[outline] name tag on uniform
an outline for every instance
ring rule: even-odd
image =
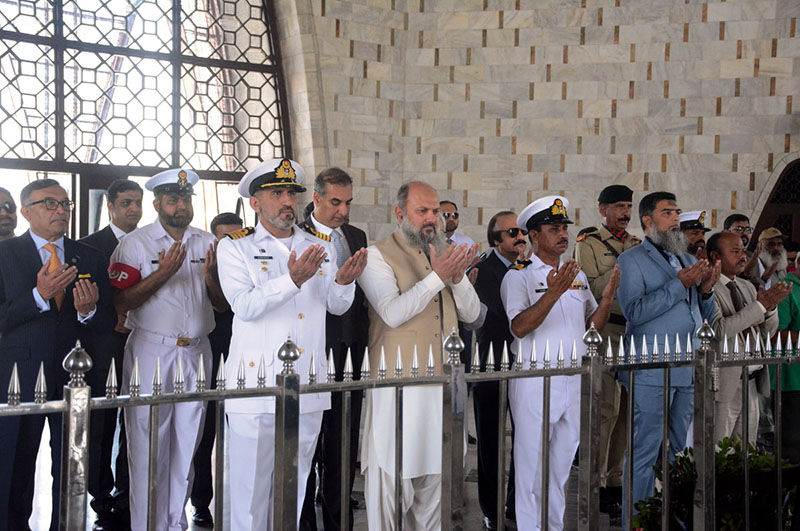
[[[198,259],[191,259],[190,262],[193,263],[205,263],[205,258],[202,258]]]
[[[539,288],[534,290],[536,294],[537,293],[544,293],[548,291],[548,288]]]
[[[159,262],[159,260],[157,259],[153,260],[151,260],[150,264],[158,264]]]
[[[271,256],[261,255],[257,255],[253,257],[253,258],[257,260],[270,260],[274,258]]]

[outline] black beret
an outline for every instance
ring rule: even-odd
[[[598,204],[610,204],[618,202],[631,202],[633,197],[633,190],[624,185],[609,185],[600,192],[598,199]]]

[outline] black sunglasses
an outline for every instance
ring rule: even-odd
[[[16,206],[14,203],[10,202],[3,202],[5,203],[0,203],[0,209],[4,209],[8,214],[12,214],[16,212]]]
[[[443,212],[442,215],[444,219],[448,219],[452,217],[454,219],[459,219],[459,213],[457,212]]]
[[[509,229],[499,230],[500,233],[504,232],[508,233],[511,238],[514,238],[518,236],[516,235],[522,234],[523,236],[527,235],[529,231],[519,228],[511,228]]]

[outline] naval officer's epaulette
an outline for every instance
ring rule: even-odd
[[[255,229],[252,227],[245,227],[243,228],[229,233],[225,233],[224,236],[234,240],[239,239],[254,233]]]
[[[532,261],[530,260],[518,260],[516,263],[509,266],[509,270],[521,270],[523,269],[532,263]]]
[[[597,232],[598,230],[597,228],[592,226],[593,227],[587,227],[581,230],[578,234],[576,240],[576,242],[580,242],[582,241],[590,234]]]
[[[307,220],[299,225],[303,230],[327,242],[331,242],[331,236],[327,235],[316,230],[311,223],[310,224]]]

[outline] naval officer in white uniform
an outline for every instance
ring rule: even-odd
[[[575,260],[560,261],[568,246],[568,225],[573,223],[568,216],[568,200],[559,196],[546,196],[531,203],[518,216],[518,226],[527,228],[534,253],[530,259],[513,264],[501,283],[501,295],[514,339],[513,352],[526,360],[530,359],[534,341],[537,349],[537,367],[541,369],[545,352],[549,343],[552,367],[556,364],[557,353],[562,342],[567,360],[575,341],[578,357],[586,353],[582,337],[592,321],[600,331],[608,320],[611,303],[619,283],[619,270],[617,265],[598,305],[589,288],[588,280]],[[551,381],[549,456],[542,456],[542,378],[516,379],[509,382],[509,401],[515,423],[514,448],[516,520],[519,529],[539,530],[541,525],[541,459],[549,459],[549,530],[562,530],[565,505],[564,489],[579,441],[580,405],[580,378],[576,376],[555,376]]]
[[[235,386],[240,362],[244,361],[247,387],[256,386],[259,363],[264,359],[267,385],[272,386],[282,367],[275,353],[288,336],[297,344],[301,355],[295,367],[303,383],[307,383],[312,352],[316,353],[317,375],[326,373],[325,336],[326,311],[336,315],[344,314],[351,306],[355,292],[355,281],[366,266],[367,251],[363,249],[356,252],[337,271],[335,251],[328,236],[309,234],[298,227],[296,194],[306,190],[302,184],[305,172],[299,164],[288,159],[273,159],[260,164],[245,174],[239,186],[239,192],[259,215],[259,225],[229,234],[219,244],[218,257],[222,288],[234,314],[232,337],[226,368],[230,387]],[[260,531],[272,529],[275,409],[275,398],[266,397],[232,400],[225,402],[230,430],[231,528],[235,531]],[[301,394],[300,405],[297,498],[299,519],[309,470],[320,429],[323,411],[330,407],[330,393]]]
[[[159,360],[164,393],[171,393],[178,362],[182,361],[186,391],[193,391],[201,353],[206,373],[211,370],[211,351],[207,336],[214,327],[213,309],[224,310],[228,308],[217,279],[213,235],[189,225],[193,217],[192,188],[199,180],[196,173],[188,169],[175,169],[162,172],[149,179],[145,186],[155,194],[154,206],[159,215],[157,220],[128,234],[119,244],[110,260],[109,277],[116,290],[114,301],[118,315],[127,313],[126,327],[132,330],[126,342],[123,366],[123,392],[127,394],[134,364],[138,358],[142,394],[151,394],[154,373]],[[159,410],[158,481],[156,529],[168,531],[187,530],[188,524],[184,509],[191,489],[192,461],[199,439],[205,405],[201,401],[161,405]],[[134,407],[125,411],[130,477],[131,530],[144,531],[147,527],[148,502],[149,407]]]

